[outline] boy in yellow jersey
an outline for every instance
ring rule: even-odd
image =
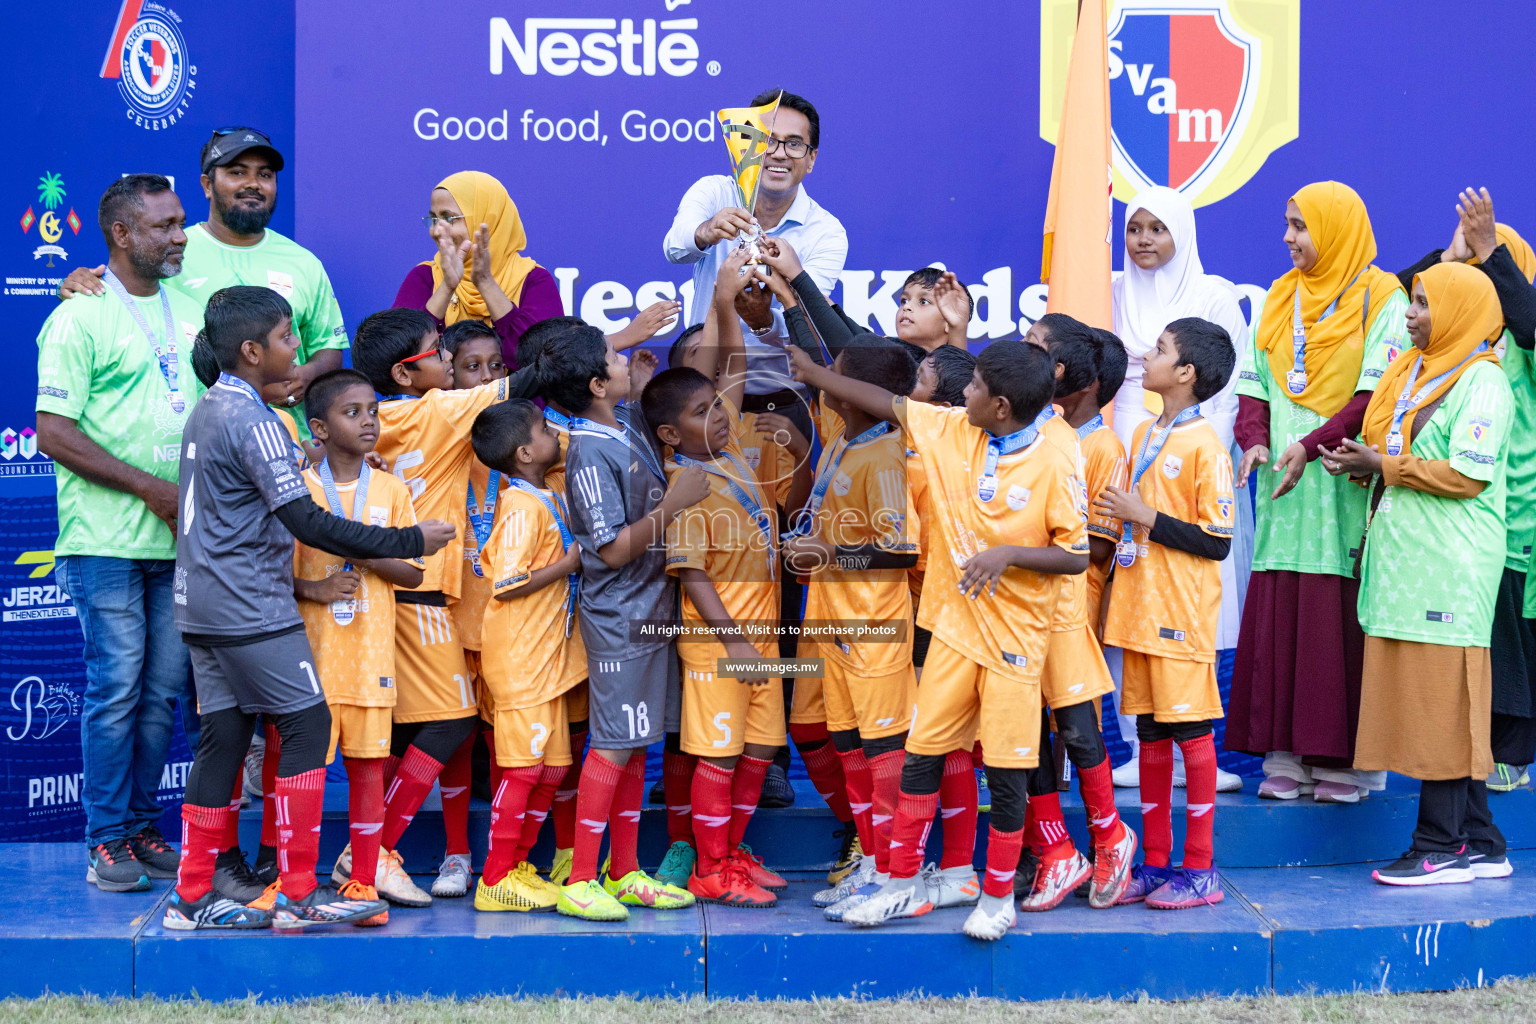
[[[1117,571],[1104,633],[1105,642],[1124,649],[1123,711],[1137,715],[1145,862],[1136,869],[1121,902],[1142,901],[1154,909],[1178,909],[1220,902],[1223,896],[1212,853],[1217,768],[1211,721],[1223,715],[1215,671],[1214,637],[1221,600],[1220,564],[1232,543],[1234,506],[1231,458],[1212,427],[1200,415],[1199,403],[1217,394],[1228,381],[1236,358],[1225,329],[1197,317],[1171,322],[1145,361],[1144,387],[1164,400],[1161,416],[1140,426],[1133,437],[1129,490],[1109,486],[1095,501],[1099,513],[1125,523],[1116,550]],[[1172,868],[1171,800],[1173,742],[1182,747],[1187,775],[1186,839],[1182,867]]]
[[[383,762],[390,750],[392,708],[395,703],[395,628],[394,587],[412,587],[421,583],[423,559],[350,561],[297,542],[294,559],[294,589],[331,713],[330,761],[340,751],[348,774],[350,839],[354,855],[348,876],[339,882],[341,895],[358,899],[377,899],[377,874],[389,874],[394,865],[381,856],[379,841],[384,815]],[[303,474],[313,500],[336,516],[377,526],[407,527],[417,522],[406,487],[390,475],[372,470],[364,461],[378,437],[377,401],[368,379],[353,369],[339,369],[319,376],[306,397],[312,435],[324,445],[326,457]],[[360,921],[359,925],[383,925],[388,912]]]
[[[441,518],[466,531],[465,499],[473,456],[468,436],[475,417],[487,406],[510,397],[527,397],[536,383],[531,369],[469,390],[453,390],[453,369],[431,318],[418,309],[390,309],[373,314],[360,324],[353,345],[353,362],[381,395],[392,396],[381,403],[379,452],[395,476],[407,484],[419,518]],[[390,764],[386,763],[386,810],[382,843],[391,852],[455,750],[474,729],[478,711],[463,651],[454,628],[450,607],[462,594],[462,548],[456,546],[427,559],[422,584],[396,593],[397,696]],[[402,885],[385,897],[406,906],[427,906],[432,899],[402,875]],[[337,870],[350,866],[350,851],[344,851]]]
[[[483,695],[494,719],[494,760],[498,768],[490,827],[489,851],[474,900],[477,911],[550,911],[558,901],[559,887],[540,879],[526,859],[572,760],[565,695],[587,677],[586,655],[575,620],[581,552],[574,540],[563,494],[547,487],[545,471],[559,456],[559,437],[532,402],[516,400],[489,407],[478,416],[471,437],[478,461],[503,480],[494,527],[480,556],[495,596],[484,609]]]
[[[1020,342],[994,342],[979,355],[963,412],[925,405],[817,366],[799,350],[790,353],[795,377],[868,414],[899,422],[923,462],[936,532],[925,578],[921,617],[934,636],[907,741],[901,791],[891,841],[891,880],[865,902],[847,911],[843,920],[861,927],[928,913],[933,906],[918,874],[928,830],[939,803],[939,788],[946,755],[982,743],[994,800],[983,893],[963,928],[971,937],[992,940],[1002,937],[1015,919],[1012,886],[1023,842],[1027,771],[1039,763],[1041,702],[1040,678],[1062,575],[1082,573],[1089,557],[1075,464],[1039,433],[1053,390],[1053,364],[1043,351]]]

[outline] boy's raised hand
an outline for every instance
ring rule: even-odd
[[[952,330],[967,326],[970,318],[970,299],[966,289],[962,286],[954,273],[946,271],[935,284],[933,290],[933,298],[947,327]]]
[[[456,536],[457,530],[452,524],[441,520],[427,520],[418,524],[423,537],[423,555],[429,556],[435,553],[447,545]]]
[[[790,363],[791,375],[797,382],[811,384],[815,383],[813,378],[820,372],[826,369],[820,366],[805,352],[797,346],[788,346],[786,350]]]
[[[803,267],[793,247],[784,238],[764,238],[761,246],[762,252],[761,261],[769,267],[787,283],[792,281],[803,272]]]
[[[629,355],[629,365],[628,369],[630,390],[630,395],[638,395],[650,380],[656,371],[658,364],[657,358],[653,352],[648,349],[640,349]]]
[[[746,275],[741,272],[749,257],[746,247],[737,247],[731,251],[722,264],[717,274],[716,289],[716,301],[720,302],[727,298],[733,300],[752,280],[752,275]]]
[[[648,340],[673,325],[682,308],[681,303],[675,300],[659,300],[640,311],[632,321],[626,333],[640,333],[639,341]]]

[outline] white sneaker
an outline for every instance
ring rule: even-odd
[[[960,865],[942,870],[934,863],[928,863],[922,868],[921,877],[927,889],[929,902],[937,909],[949,907],[974,905],[978,900],[981,890],[976,872],[969,865]]]
[[[918,877],[904,879],[893,879],[865,902],[848,910],[842,919],[847,923],[862,927],[878,926],[894,919],[920,916],[934,909],[928,900],[926,888]]]
[[[1112,783],[1115,788],[1139,788],[1139,760],[1134,757],[1130,761],[1112,770]]]
[[[472,875],[471,864],[469,855],[450,855],[446,856],[439,868],[439,873],[431,888],[431,895],[435,897],[463,897],[467,893]]]
[[[263,733],[258,728],[253,735],[251,744],[245,758],[243,768],[243,793],[256,798],[263,798],[262,771],[265,753],[265,741]]]
[[[981,940],[994,941],[1003,937],[1017,920],[1012,896],[996,897],[983,893],[978,903],[963,925],[965,935]]]
[[[376,871],[375,887],[380,896],[397,905],[412,907],[424,907],[432,905],[432,897],[416,885],[405,870],[400,853],[387,851],[381,848]]]
[[[338,856],[331,877],[334,884],[338,887],[345,885],[351,876],[352,860],[352,852],[349,842]]]
[[[812,898],[813,906],[821,908],[829,907],[844,900],[858,888],[875,880],[875,858],[870,855],[862,857],[853,870],[843,881],[832,887],[818,891]]]
[[[1243,787],[1242,777],[1218,768],[1216,791],[1224,793],[1241,791]],[[1179,788],[1186,788],[1187,782],[1185,763],[1180,759],[1174,759],[1173,786]],[[1116,785],[1120,784],[1117,780]]]

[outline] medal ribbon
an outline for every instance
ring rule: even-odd
[[[592,420],[579,416],[570,418],[570,430],[593,432],[620,441],[625,444],[656,477],[664,483],[666,482],[665,472],[655,455],[648,446],[636,442],[625,429],[616,429]]]
[[[717,464],[704,462],[676,453],[672,459],[680,467],[698,466],[704,471],[725,481],[736,501],[762,534],[765,542],[767,566],[770,580],[776,578],[772,518],[752,494],[741,486],[737,479],[720,469]],[[753,479],[751,472],[729,452],[722,452],[721,456],[727,460],[743,481]]]
[[[1305,390],[1306,372],[1304,362],[1306,339],[1306,331],[1302,318],[1300,291],[1299,286],[1293,294],[1293,361],[1292,374],[1298,374],[1302,383],[1301,390]],[[1346,286],[1343,292],[1330,303],[1316,321],[1320,322],[1334,313],[1338,303],[1358,279],[1363,271],[1363,267]]]
[[[1048,403],[1030,425],[1004,437],[988,437],[983,471],[978,482],[978,496],[983,502],[988,501],[994,496],[996,471],[1001,457],[1027,447],[1035,441],[1043,425],[1055,415],[1053,407]],[[987,481],[993,481],[991,491],[987,485]]]
[[[321,461],[315,468],[322,485],[331,513],[339,518],[346,518],[337,487],[327,459]],[[371,469],[365,461],[361,467],[354,496],[352,520],[356,522],[363,522],[366,511],[366,505]],[[351,561],[344,561],[343,571],[350,571],[353,567]]]
[[[1429,381],[1415,391],[1413,385],[1418,376],[1423,359],[1422,355],[1417,357],[1413,370],[1407,377],[1403,388],[1395,403],[1388,443],[1388,454],[1400,454],[1403,420],[1408,410],[1417,405],[1427,396],[1470,361],[1488,349],[1487,343],[1483,342],[1463,359],[1460,363]],[[1394,437],[1399,445],[1399,452],[1390,451]]]
[[[1129,490],[1134,494],[1141,479],[1160,454],[1175,428],[1200,414],[1199,404],[1188,407],[1179,413],[1168,427],[1159,431],[1155,420],[1150,424],[1135,461]],[[1122,521],[1122,534],[1117,550],[1117,562],[1123,566],[1129,566],[1135,559],[1134,551],[1133,526],[1129,521]],[[1128,560],[1123,552],[1130,552]]]
[[[142,311],[112,270],[107,270],[103,278],[117,297],[128,310],[149,343],[169,392],[169,401],[173,411],[179,414],[185,412],[185,402],[179,389],[179,366],[174,331],[174,323],[167,291],[163,285],[158,288],[165,325],[166,343],[163,348],[154,335]]]
[[[563,552],[568,552],[574,541],[574,536],[569,526],[569,517],[563,500],[553,492],[547,493],[521,478],[508,478],[513,488],[533,495],[539,499],[554,519],[560,532]],[[579,594],[580,573],[570,573],[567,578],[566,619],[565,633],[568,638],[571,634],[574,615]]]
[[[881,420],[849,441],[844,434],[833,447],[826,461],[818,473],[806,505],[797,517],[795,527],[790,531],[790,535],[809,535],[817,514],[824,503],[827,492],[848,448],[877,439],[890,431],[891,423]]]

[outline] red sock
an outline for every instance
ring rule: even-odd
[[[262,779],[263,804],[260,845],[275,848],[278,844],[278,837],[275,807],[277,773],[281,750],[281,741],[275,724],[266,721],[264,716],[263,726],[265,744],[261,775]]]
[[[728,840],[732,811],[733,772],[701,759],[697,763],[691,789],[692,827],[697,853],[697,873],[702,876],[716,872],[731,849]]]
[[[985,768],[984,759],[984,752],[979,738],[973,745],[971,752],[971,757],[973,768],[977,770],[982,770]]]
[[[1033,844],[1037,843],[1040,850],[1044,856],[1062,855],[1073,845],[1065,824],[1058,793],[1053,792],[1040,796],[1030,796],[1028,800],[1034,832],[1030,835]]]
[[[523,830],[520,837],[514,864],[527,859],[548,816],[557,788],[567,773],[568,766],[554,766],[544,765],[538,784],[529,795],[524,818]]]
[[[1114,801],[1112,773],[1109,761],[1106,756],[1099,764],[1089,768],[1078,767],[1080,792],[1088,814],[1090,834],[1096,844],[1112,841],[1117,834],[1120,818]]]
[[[617,789],[624,772],[624,767],[616,764],[594,750],[588,756],[581,776],[575,811],[578,826],[574,838],[572,870],[567,884],[594,880],[597,875],[599,850],[604,832],[608,827]],[[631,757],[643,757],[643,753],[632,753]]]
[[[691,786],[697,758],[687,753],[666,751],[663,756],[663,774],[669,843],[681,841],[693,844],[691,811]]]
[[[557,790],[551,811],[554,822],[555,845],[557,849],[572,849],[574,845],[577,798],[581,782],[584,760],[583,750],[586,743],[587,732],[583,730],[571,734],[572,763]]]
[[[889,867],[891,877],[905,879],[915,877],[920,869],[933,819],[939,808],[939,793],[917,795],[900,792],[889,845]]]
[[[1168,867],[1172,844],[1170,803],[1172,786],[1172,739],[1140,743],[1139,756],[1140,788],[1144,858],[1146,864],[1156,867]]]
[[[318,854],[326,770],[322,767],[289,777],[280,777],[276,780],[277,808],[279,812],[278,847],[278,860],[283,892],[290,900],[302,900],[312,892],[317,884],[315,871]]]
[[[731,794],[731,818],[728,837],[729,849],[734,850],[743,842],[746,830],[756,810],[766,772],[772,762],[744,755],[738,758],[734,771]]]
[[[383,758],[343,758],[347,774],[349,789],[349,833],[352,849],[352,864],[350,879],[372,887],[376,881],[376,870],[384,818]]]
[[[864,855],[875,856],[876,842],[873,825],[874,783],[870,767],[861,746],[852,750],[839,752],[842,761],[845,786],[853,819]]]
[[[382,781],[386,792],[390,789],[398,772],[402,758],[391,754],[383,759]]]
[[[974,865],[975,846],[978,811],[978,793],[975,774],[970,754],[964,751],[955,751],[946,756],[940,790],[940,813],[943,824],[943,842],[940,868]]]
[[[444,765],[439,781],[443,818],[446,837],[446,853],[450,855],[467,855],[470,851],[468,840],[468,822],[470,801],[471,759],[475,736],[473,730]]]
[[[810,778],[818,793],[838,820],[846,824],[853,819],[841,758],[832,743],[825,723],[791,723],[788,727],[789,734],[800,754]]]
[[[519,861],[517,853],[525,823],[525,813],[531,792],[541,779],[543,766],[535,765],[506,769],[495,793],[491,811],[488,851],[482,873],[483,882],[489,886],[499,883]]]
[[[507,771],[494,761],[494,749],[492,749],[492,760],[488,767],[488,779],[490,790],[494,794],[498,790],[505,771]],[[562,778],[564,773],[566,766],[562,766]]]
[[[988,895],[996,897],[1012,896],[1014,879],[1020,858],[1024,839],[1023,828],[1013,832],[1002,832],[994,827],[989,829],[989,838],[983,891]]]
[[[229,811],[224,830],[221,851],[239,847],[239,813],[241,809],[241,801],[243,793],[243,771],[237,776],[229,807]]]
[[[393,851],[443,769],[443,764],[413,745],[408,747],[392,784],[388,787],[385,799],[385,823],[382,838],[383,848]]]
[[[1214,807],[1217,779],[1217,757],[1212,733],[1180,744],[1186,768],[1186,832],[1182,867],[1203,870],[1212,867],[1213,849]]]
[[[872,827],[875,843],[876,870],[883,874],[890,871],[890,843],[896,807],[900,792],[901,775],[906,751],[898,749],[880,754],[869,761],[873,782],[873,800]]]
[[[203,898],[211,889],[216,859],[221,850],[217,848],[222,840],[229,810],[227,805],[216,807],[200,807],[184,802],[182,809],[183,826],[182,845],[178,867],[177,891],[184,901],[193,901]]]
[[[616,789],[610,816],[610,858],[609,877],[620,880],[627,874],[638,869],[637,847],[645,778],[645,757],[643,752],[633,752],[624,769],[624,773]]]

